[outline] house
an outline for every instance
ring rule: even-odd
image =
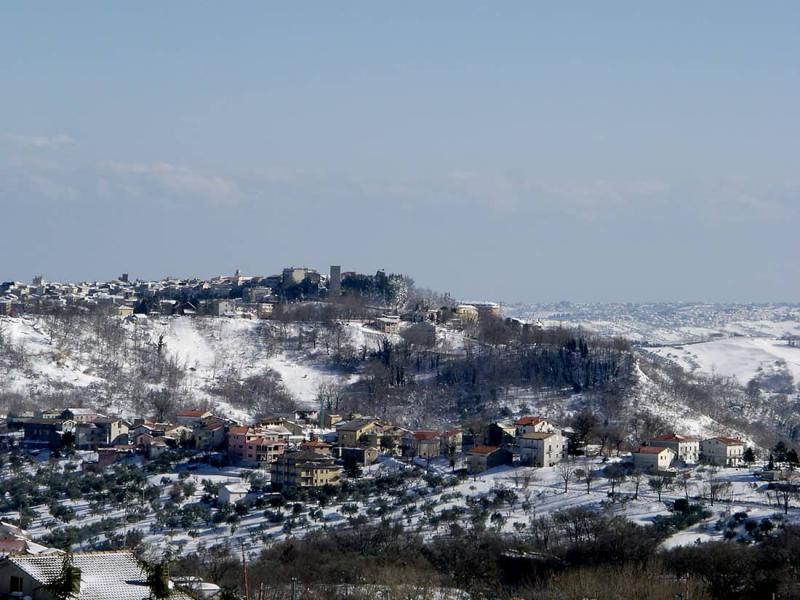
[[[399,332],[400,324],[400,318],[395,316],[381,316],[370,323],[371,327],[376,330],[386,334],[395,334]]]
[[[486,444],[490,446],[495,446],[514,445],[516,433],[516,428],[514,425],[498,422],[489,425],[486,432],[485,437]]]
[[[33,542],[25,531],[18,527],[9,523],[4,522],[0,522],[0,557],[12,555],[64,554],[60,550],[41,545]]]
[[[68,408],[61,412],[60,419],[73,421],[76,423],[89,423],[95,421],[102,416],[92,409],[88,408]]]
[[[201,425],[196,425],[193,432],[195,447],[196,449],[205,451],[217,449],[224,445],[227,433],[227,423],[221,419],[212,416],[203,419]]]
[[[337,458],[341,459],[345,464],[351,463],[366,466],[374,463],[378,460],[379,453],[378,448],[369,446],[352,448],[340,446],[336,446],[332,451],[333,455]]]
[[[148,459],[152,460],[157,458],[169,450],[169,446],[163,438],[153,438],[145,446]]]
[[[567,440],[559,431],[545,432],[530,431],[517,437],[517,444],[519,449],[520,463],[526,465],[538,467],[550,467],[564,460],[567,454]]]
[[[676,452],[669,448],[650,446],[643,446],[633,451],[632,455],[633,459],[634,469],[644,472],[650,472],[654,473],[668,469],[676,457]]]
[[[474,447],[468,451],[468,469],[470,473],[480,473],[500,465],[511,465],[513,460],[513,456],[511,452],[505,448],[496,446],[481,445]]]
[[[461,453],[463,450],[463,431],[460,429],[450,429],[443,432],[441,437],[442,447],[442,451],[444,455],[451,457]]]
[[[337,414],[331,414],[324,411],[321,421],[322,421],[321,426],[327,428],[332,428],[336,426],[336,424],[342,421],[341,415]]]
[[[378,427],[378,420],[370,418],[357,418],[341,424],[337,427],[338,439],[338,445],[349,447],[356,447],[360,445],[364,436],[373,430]]]
[[[678,459],[688,463],[698,463],[700,456],[700,443],[698,439],[693,437],[680,435],[673,432],[654,437],[648,441],[649,446],[667,448],[673,449]]]
[[[440,433],[433,431],[417,431],[412,434],[410,438],[411,446],[411,450],[414,456],[422,458],[433,458],[441,455],[441,448]]]
[[[228,454],[232,461],[260,467],[270,466],[284,451],[291,433],[284,427],[259,427],[235,426],[228,429],[227,436]]]
[[[58,448],[62,446],[64,435],[70,436],[74,435],[75,427],[75,422],[58,419],[42,418],[28,418],[23,421],[23,444],[31,446],[44,446],[54,448]]]
[[[75,433],[75,447],[81,449],[95,449],[99,447],[108,446],[112,445],[121,441],[127,441],[128,427],[127,423],[119,419],[104,417],[100,417],[92,422],[80,422],[76,424]],[[120,439],[124,436],[125,440]]]
[[[551,432],[555,430],[556,428],[551,422],[541,417],[535,416],[525,416],[518,419],[514,424],[516,433],[515,434],[517,438],[526,433],[534,433]]]
[[[301,450],[285,453],[271,465],[271,481],[276,490],[285,487],[321,487],[327,485],[339,485],[342,468],[332,458],[310,450]]]
[[[709,464],[719,466],[740,466],[742,462],[745,446],[743,441],[735,438],[721,437],[717,437],[703,440],[700,445],[700,455],[702,460]]]
[[[332,447],[331,444],[314,439],[301,443],[300,448],[304,450],[308,450],[316,452],[323,455],[330,456]]]
[[[220,486],[218,493],[218,499],[221,504],[235,504],[240,501],[245,499],[249,491],[249,486],[242,483],[230,483]]]
[[[186,409],[179,412],[177,416],[177,424],[192,427],[201,424],[203,420],[213,415],[209,411],[198,409]]]
[[[77,553],[72,556],[73,565],[80,575],[79,590],[73,600],[141,600],[150,596],[145,574],[133,553],[125,551],[105,552]],[[58,554],[39,554],[37,555],[10,555],[0,561],[0,598],[31,598],[31,600],[52,600],[52,596],[41,588],[54,581],[62,572],[65,556]],[[177,600],[190,600],[189,596],[176,589],[171,597]]]
[[[479,313],[477,308],[475,306],[468,304],[464,304],[456,306],[455,311],[456,316],[462,324],[472,323],[478,320]]]

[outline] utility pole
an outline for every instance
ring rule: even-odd
[[[298,600],[297,595],[297,583],[298,581],[296,577],[292,577],[291,582],[291,600]]]

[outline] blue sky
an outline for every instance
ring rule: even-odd
[[[643,300],[800,301],[798,225],[800,210],[800,3],[705,2],[659,5],[637,2],[408,2],[225,3],[177,2],[7,2],[0,4],[0,264],[0,279],[28,279],[36,272],[53,279],[110,278],[126,270],[134,276],[205,275],[234,271],[269,274],[288,264],[408,272],[421,284],[465,297],[523,301],[639,301]]]

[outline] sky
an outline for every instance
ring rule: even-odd
[[[249,2],[9,2],[0,5],[0,279],[95,280],[117,277],[208,276],[224,273],[272,274],[289,265],[407,273],[419,284],[463,298],[523,302],[702,301],[741,302],[800,301],[800,2],[627,2]]]

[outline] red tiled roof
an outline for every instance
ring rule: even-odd
[[[469,454],[476,454],[487,455],[499,449],[499,446],[478,445],[480,446],[476,446],[469,450]]]
[[[546,420],[544,418],[536,416],[526,416],[518,419],[515,423],[516,426],[521,426],[534,425]]]
[[[431,440],[435,439],[439,437],[439,433],[432,431],[418,431],[413,434],[415,440],[421,441],[426,440]]]
[[[285,446],[287,442],[280,440],[276,440],[264,438],[256,438],[247,441],[248,445],[259,446]]]
[[[179,417],[201,417],[209,411],[197,410],[191,410],[187,409],[180,412],[178,414]]]
[[[716,440],[726,445],[744,445],[743,441],[739,439],[726,437],[717,437]]]
[[[229,434],[236,434],[240,435],[243,434],[247,434],[249,430],[249,427],[243,426],[234,426],[229,429]]]
[[[671,432],[654,437],[653,440],[662,441],[692,442],[698,439],[690,436],[685,436]]]

